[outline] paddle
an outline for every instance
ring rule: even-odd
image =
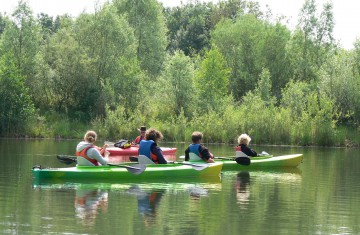
[[[243,165],[250,165],[251,161],[249,157],[240,157],[234,158],[218,157],[214,157],[214,159],[230,160],[236,161],[238,164]],[[185,156],[180,156],[180,158],[185,158]]]
[[[57,158],[60,162],[68,165],[73,163],[77,163],[77,159],[76,158],[78,157],[73,156],[61,155],[57,155]]]
[[[250,157],[244,154],[240,156],[235,158],[235,160],[238,164],[243,165],[245,165],[246,166],[251,164],[251,160]],[[268,157],[273,156],[264,151],[263,150],[261,154],[258,154],[258,156],[270,156]]]
[[[125,168],[131,173],[136,175],[140,174],[145,171],[146,167],[146,165],[138,165],[134,166],[120,165],[108,163],[107,165],[109,166],[113,166],[118,167]],[[57,155],[57,159],[61,162],[67,164],[76,163],[77,161],[76,157],[74,156],[61,155]]]
[[[176,164],[187,165],[191,166],[196,170],[200,171],[206,169],[208,166],[209,168],[209,164],[200,164],[202,165],[195,164],[184,162],[179,162],[173,161],[175,162],[167,162],[169,163]],[[154,164],[154,162],[150,159],[147,157],[143,155],[139,155],[138,158],[139,163],[142,164]]]
[[[138,162],[138,157],[132,156],[129,157],[129,158],[131,162]]]
[[[235,160],[238,164],[242,165],[246,165],[246,166],[251,164],[251,162],[250,157],[245,157],[246,156],[242,157],[239,157],[235,158]]]
[[[205,169],[210,166],[209,165],[208,163],[202,164],[201,165],[195,164],[184,162],[179,162],[173,161],[175,162],[167,162],[170,163],[178,164],[191,166],[196,170],[200,171]]]

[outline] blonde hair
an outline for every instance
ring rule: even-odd
[[[145,136],[146,140],[154,140],[152,141],[156,142],[160,140],[163,139],[163,136],[161,132],[154,129],[155,128],[151,128],[146,131]]]
[[[84,136],[84,141],[91,143],[94,143],[96,141],[97,137],[97,135],[95,131],[90,130],[89,132],[88,130]]]
[[[238,144],[243,144],[247,145],[249,144],[251,140],[250,136],[249,136],[246,134],[241,134],[238,138]]]

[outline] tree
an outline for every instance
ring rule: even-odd
[[[0,101],[1,99],[0,108],[0,135],[8,135],[8,136],[13,134],[17,135],[21,134],[25,134],[29,123],[34,116],[35,112],[34,106],[25,83],[24,77],[22,77],[20,72],[14,63],[12,63],[12,60],[7,60],[10,58],[10,54],[5,61],[5,58],[0,59]]]
[[[40,28],[35,20],[32,15],[32,12],[29,7],[24,1],[20,1],[18,6],[12,15],[13,19],[12,22],[7,24],[5,30],[3,34],[3,45],[2,49],[3,53],[3,57],[8,55],[11,57],[7,60],[12,60],[20,73],[21,76],[25,78],[25,83],[30,89],[30,93],[34,95],[32,84],[34,84],[35,66],[35,59],[36,55],[39,50],[40,42],[41,39]]]
[[[306,0],[300,12],[298,27],[289,45],[289,52],[292,64],[295,69],[294,78],[303,81],[317,80],[318,76],[317,72],[332,52],[334,48],[334,40],[332,34],[334,26],[334,23],[332,11],[332,4],[328,3],[324,4],[324,9],[318,18],[317,13],[317,8],[315,0]]]
[[[6,26],[7,21],[8,21],[7,17],[5,17],[0,11],[0,36],[1,36]]]
[[[358,125],[360,121],[360,81],[359,64],[360,48],[357,40],[354,51],[350,51],[340,50],[337,54],[330,58],[328,60],[322,67],[320,73],[319,90],[324,93],[334,101],[338,111],[340,121],[347,124],[353,124]]]
[[[141,69],[153,78],[160,74],[165,56],[165,51],[167,42],[166,37],[166,29],[165,20],[162,7],[156,0],[139,0],[135,1],[131,0],[115,0],[114,4],[117,8],[119,15],[125,16],[129,24],[134,30],[134,34],[137,41],[137,56]]]
[[[183,51],[187,55],[195,55],[204,50],[208,49],[210,46],[210,31],[213,27],[211,20],[211,14],[214,8],[212,4],[208,3],[198,3],[192,4],[183,5],[179,7],[170,8],[166,9],[167,27],[169,29],[168,34],[169,41],[168,50],[172,52],[179,49]]]
[[[226,62],[220,51],[219,51],[215,45],[212,49],[205,54],[205,57],[201,64],[199,69],[195,75],[195,86],[198,92],[198,98],[200,102],[200,110],[206,111],[207,109],[222,110],[223,101],[224,101],[228,94],[229,79],[230,71],[226,66]]]
[[[142,97],[138,94],[139,88],[139,83],[143,76],[141,73],[137,59],[137,49],[138,45],[134,36],[134,31],[129,25],[125,17],[117,14],[116,8],[112,5],[105,5],[102,9],[92,14],[83,14],[77,18],[74,28],[76,30],[74,33],[76,39],[84,50],[87,56],[92,59],[91,73],[95,76],[97,85],[101,90],[97,105],[97,114],[104,114],[105,103],[109,105],[110,109],[113,109],[121,103],[129,111],[133,109],[137,106],[137,101]]]
[[[180,115],[183,110],[185,117],[191,117],[192,113],[195,108],[193,77],[194,77],[194,67],[192,62],[189,57],[185,56],[182,51],[176,51],[173,55],[169,55],[164,65],[164,70],[162,74],[161,79],[159,82],[159,87],[164,87],[162,93],[167,95],[167,99],[159,100],[160,103],[168,103],[170,100],[170,105],[167,106],[171,109],[169,110],[174,110],[176,116]]]

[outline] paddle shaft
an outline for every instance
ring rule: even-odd
[[[146,168],[146,165],[142,165],[139,167],[129,166],[125,165],[121,165],[109,163],[106,165],[111,166],[125,168],[130,172],[134,174],[139,174],[143,172]],[[76,163],[77,161],[75,156],[71,156],[59,155],[57,157],[60,162],[67,164]]]

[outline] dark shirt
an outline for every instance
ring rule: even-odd
[[[157,156],[158,162],[158,164],[167,164],[167,162],[163,155],[161,148],[157,146],[156,142],[155,144],[152,144],[150,150],[151,148],[151,153]]]
[[[199,152],[200,156],[198,157],[200,157],[205,161],[209,160],[212,156],[212,155],[206,147],[201,144],[199,146]],[[189,146],[185,151],[185,161],[189,161],[189,157],[190,150]]]
[[[253,150],[246,145],[244,144],[240,144],[239,146],[238,144],[238,149],[240,146],[241,151],[248,156],[254,157],[258,155],[256,151]]]

